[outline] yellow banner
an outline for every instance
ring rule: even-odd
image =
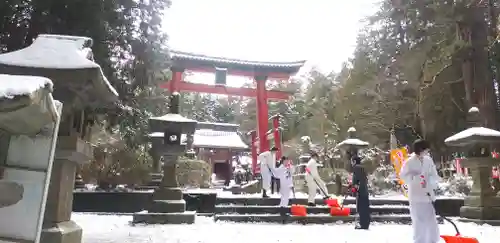
[[[403,164],[408,158],[408,153],[407,149],[403,147],[403,148],[398,149],[394,149],[390,151],[390,156],[391,162],[393,165],[395,169],[396,175],[398,179],[399,184],[400,184],[403,191],[403,193],[407,198],[408,189],[406,185],[402,179],[400,177],[400,172]]]

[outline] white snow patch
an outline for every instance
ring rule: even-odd
[[[27,95],[32,93],[47,86],[51,89],[53,84],[51,80],[47,78],[35,76],[11,75],[4,74],[0,74],[0,98],[12,98],[15,96],[23,95]]]
[[[101,215],[82,213],[72,213],[72,219],[84,229],[83,242],[90,243],[120,243],[124,242],[133,243],[149,243],[153,242],[174,243],[182,242],[187,243],[233,243],[236,238],[239,243],[270,242],[293,243],[311,242],[311,236],[323,237],[324,239],[340,243],[358,243],[367,241],[379,243],[412,243],[412,229],[410,225],[379,223],[371,223],[370,230],[364,231],[355,230],[353,224],[345,224],[339,223],[318,225],[251,223],[216,222],[210,217],[196,217],[195,224],[187,225],[130,225],[133,216]],[[500,228],[487,225],[478,225],[471,223],[456,222],[463,235],[475,237],[482,243],[497,243],[500,232]],[[454,235],[455,231],[450,224],[439,225],[441,235]]]
[[[472,127],[458,133],[445,139],[445,143],[450,142],[456,141],[470,137],[474,136],[493,137],[499,137],[500,139],[500,131],[497,131],[489,128],[481,127]]]
[[[157,117],[153,117],[149,119],[151,119],[164,121],[171,122],[192,123],[196,123],[197,121],[187,118],[179,114],[174,114],[170,113],[163,116]]]
[[[471,107],[468,112],[470,113],[475,112],[479,112],[479,109],[476,107]]]
[[[339,147],[345,145],[349,145],[364,146],[368,146],[369,144],[369,143],[356,138],[350,138],[345,140],[344,140],[338,144],[337,145],[336,147]]]

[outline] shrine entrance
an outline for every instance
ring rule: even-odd
[[[280,136],[278,127],[274,127],[272,132],[268,133],[269,114],[268,113],[268,100],[288,100],[292,94],[284,91],[266,90],[266,83],[268,79],[281,80],[287,80],[293,75],[297,73],[306,61],[284,62],[262,62],[214,57],[183,52],[171,51],[172,66],[171,69],[172,75],[172,79],[159,87],[167,89],[171,92],[180,92],[182,91],[204,93],[219,94],[231,96],[250,97],[255,97],[257,105],[257,129],[252,135],[252,166],[254,175],[258,172],[257,163],[257,154],[261,151],[265,151],[269,150],[269,146],[268,135],[274,138],[276,146],[280,149]],[[215,73],[215,85],[208,84],[192,83],[183,80],[183,73],[188,70],[194,72]],[[226,86],[226,80],[228,75],[252,78],[256,84],[256,89],[239,87],[239,88]],[[275,121],[280,118],[276,116],[273,120],[273,125],[275,125]]]

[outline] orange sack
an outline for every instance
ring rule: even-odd
[[[329,199],[325,199],[325,204],[329,206],[330,207],[340,207],[340,206],[337,199],[333,198],[327,198]]]
[[[294,216],[306,216],[307,214],[307,210],[305,206],[303,205],[293,204],[291,207],[291,214]]]
[[[351,212],[350,209],[351,208],[341,207],[331,207],[330,211],[330,215],[333,216],[349,216]]]

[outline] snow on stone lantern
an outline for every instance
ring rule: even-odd
[[[494,193],[490,183],[490,179],[492,167],[499,164],[499,160],[491,157],[490,149],[492,145],[500,143],[500,132],[489,128],[482,127],[480,120],[480,112],[478,108],[472,107],[468,112],[468,118],[469,128],[445,139],[445,144],[449,146],[461,148],[467,153],[466,158],[461,160],[461,164],[465,167],[470,169],[470,173],[473,180],[473,184],[471,192],[465,199],[464,206],[461,207],[460,212],[463,221],[467,221],[500,224],[500,197]]]
[[[68,242],[81,242],[82,232],[81,228],[71,220],[74,181],[76,169],[78,164],[89,162],[93,156],[93,148],[89,141],[91,141],[91,127],[95,120],[99,110],[108,113],[119,108],[118,103],[118,94],[108,81],[99,65],[93,61],[92,48],[92,39],[87,37],[56,35],[43,35],[38,36],[30,46],[16,51],[0,54],[0,73],[15,75],[25,75],[45,77],[52,81],[54,89],[52,93],[53,97],[64,104],[62,111],[55,156],[54,168],[52,172],[42,234],[40,242],[51,242],[55,243]]]
[[[186,203],[183,197],[182,191],[179,187],[176,174],[178,158],[186,152],[186,144],[181,143],[181,138],[182,134],[194,134],[197,125],[197,121],[186,118],[179,114],[180,94],[176,92],[171,95],[170,108],[170,112],[164,116],[158,117],[154,117],[149,119],[150,136],[152,144],[152,153],[164,159],[163,168],[163,178],[159,186],[155,191],[153,195],[153,200],[147,212],[142,212],[134,214],[133,219],[133,223],[140,223],[181,224],[194,224],[195,212],[186,212]]]
[[[369,143],[365,141],[361,140],[356,137],[356,130],[354,127],[350,127],[347,132],[348,133],[348,137],[344,140],[335,146],[335,148],[345,152],[346,156],[350,162],[352,158],[358,154],[358,150],[362,148],[365,148],[369,146]]]

